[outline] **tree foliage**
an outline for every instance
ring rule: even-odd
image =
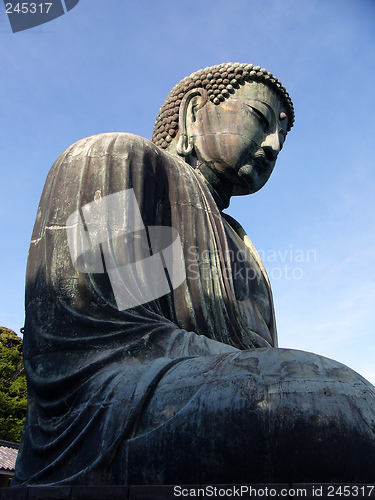
[[[0,439],[19,443],[26,415],[27,399],[26,380],[22,357],[22,339],[16,335],[13,331],[4,327],[0,327]]]

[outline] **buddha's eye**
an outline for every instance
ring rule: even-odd
[[[247,105],[251,110],[254,114],[256,114],[267,130],[269,128],[270,124],[268,119],[264,114],[264,113],[257,108],[257,107],[249,105]]]

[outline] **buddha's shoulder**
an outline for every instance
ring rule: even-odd
[[[89,155],[91,156],[97,154],[110,154],[114,153],[118,154],[125,153],[133,149],[148,150],[161,150],[150,141],[140,136],[134,134],[122,132],[109,132],[107,133],[102,133],[84,138],[76,142],[69,147],[68,150],[72,155],[77,154]]]
[[[89,157],[93,158],[97,157],[110,156],[114,158],[126,160],[137,159],[144,159],[148,157],[167,163],[179,163],[183,161],[177,156],[166,152],[147,139],[134,134],[122,132],[110,132],[108,133],[103,133],[84,138],[76,142],[66,149],[59,158],[63,158],[69,160],[77,160],[80,158]]]

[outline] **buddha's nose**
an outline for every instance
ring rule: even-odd
[[[266,138],[261,145],[262,150],[263,149],[268,160],[271,161],[275,160],[279,152],[280,152],[281,146],[278,133],[276,131],[275,133],[269,134]]]

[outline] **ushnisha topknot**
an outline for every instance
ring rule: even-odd
[[[179,82],[172,90],[169,94],[161,107],[155,122],[153,130],[152,141],[160,147],[166,149],[176,135],[178,131],[179,107],[184,96],[187,92],[195,88],[204,88],[207,92],[208,98],[217,106],[237,90],[239,87],[247,82],[255,81],[263,83],[269,86],[282,100],[289,118],[288,131],[291,129],[294,123],[294,109],[292,101],[288,93],[285,88],[277,78],[265,69],[252,64],[240,63],[222,63],[193,73]]]

